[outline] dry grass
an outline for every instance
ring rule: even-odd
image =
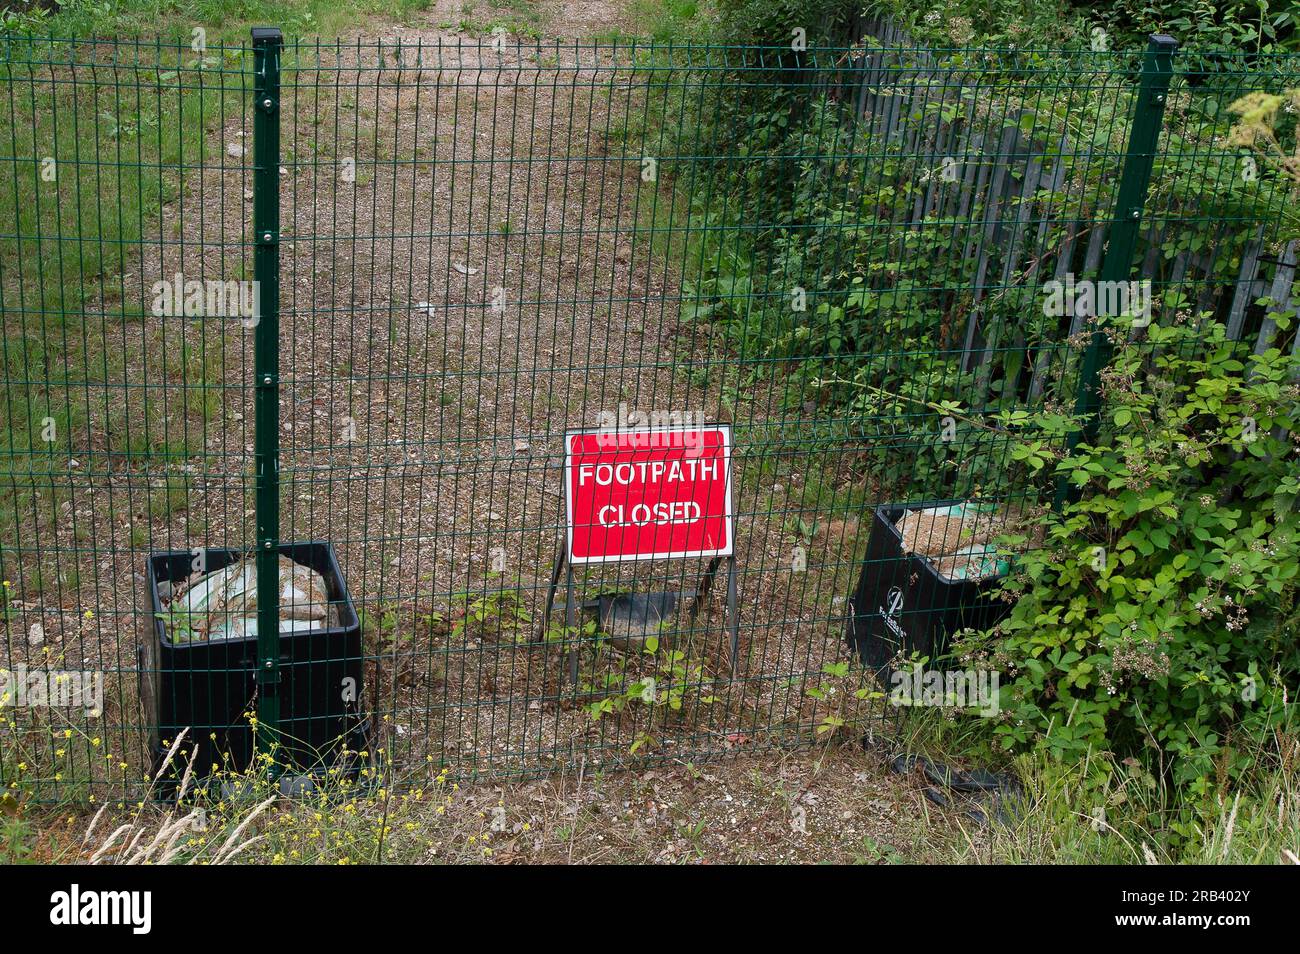
[[[98,863],[401,863],[887,863],[925,860],[938,832],[946,839],[958,836],[954,823],[908,784],[900,785],[877,758],[849,745],[818,750],[740,758],[717,765],[669,764],[645,772],[602,774],[580,770],[535,781],[464,786],[436,777],[427,788],[400,793],[346,790],[291,799],[266,794],[251,779],[245,792],[216,799],[191,795],[180,808],[114,805],[102,807],[88,824],[81,813],[31,813],[44,835],[31,854],[44,860]]]

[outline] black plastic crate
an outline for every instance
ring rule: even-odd
[[[949,581],[940,575],[934,565],[922,555],[904,553],[897,523],[907,510],[954,505],[963,501],[951,500],[909,506],[886,504],[875,510],[865,561],[850,606],[845,636],[864,664],[882,675],[901,649],[908,656],[915,652],[929,658],[931,668],[942,668],[936,660],[947,652],[952,635],[963,628],[988,629],[1007,615],[1012,605],[991,595],[998,585],[997,578]]]
[[[152,552],[146,562],[149,599],[155,625],[140,651],[141,697],[150,726],[155,772],[180,729],[190,728],[182,749],[187,753],[197,745],[194,774],[201,778],[211,773],[214,763],[222,769],[243,770],[251,764],[255,743],[246,713],[256,707],[257,638],[171,643],[166,630],[158,583],[182,580],[192,574],[192,554],[187,551]],[[344,743],[353,750],[364,745],[362,690],[363,661],[360,624],[331,544],[317,541],[281,544],[279,553],[322,574],[331,606],[337,610],[337,626],[280,636],[281,747],[279,758],[309,774],[333,766]],[[241,550],[210,547],[204,551],[206,572],[218,570],[244,556]]]

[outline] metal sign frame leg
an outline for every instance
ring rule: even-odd
[[[575,586],[573,566],[568,559],[565,541],[561,540],[558,546],[543,615],[540,637],[544,641],[548,634],[556,596],[563,573],[566,597],[565,604],[565,631],[563,643],[567,646],[572,637],[573,645],[565,651],[570,682],[577,684],[579,672],[580,643],[575,634],[578,623],[578,607],[575,598]],[[739,644],[739,615],[737,601],[737,561],[734,554],[724,557],[713,557],[698,583],[688,611],[688,619],[692,625],[704,600],[710,592],[718,570],[725,559],[727,565],[727,630],[729,642],[729,669],[734,674],[738,666]]]
[[[541,640],[545,642],[550,630],[550,619],[554,609],[554,602],[562,573],[565,578],[566,603],[565,608],[565,631],[562,645],[566,646],[577,625],[577,608],[574,596],[575,591],[572,565],[567,557],[567,551],[564,540],[560,541],[557,552],[544,610],[540,635]],[[578,677],[580,647],[575,644],[571,649],[566,649],[561,652],[567,656],[567,667],[571,681],[576,684]]]
[[[737,594],[737,562],[733,554],[726,557],[714,557],[709,564],[696,589],[696,594],[689,609],[689,619],[693,622],[704,600],[711,589],[718,570],[723,560],[727,560],[727,626],[730,649],[729,655],[730,669],[734,674],[737,667],[739,646]]]

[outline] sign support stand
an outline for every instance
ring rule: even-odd
[[[570,432],[565,435],[563,515],[564,533],[558,547],[542,620],[542,640],[550,637],[552,615],[562,573],[566,595],[563,643],[569,680],[577,684],[580,666],[580,608],[576,591],[573,565],[641,560],[710,558],[686,606],[686,590],[638,595],[629,593],[596,600],[597,625],[607,625],[626,609],[633,629],[648,637],[652,621],[681,620],[683,607],[692,627],[723,563],[727,562],[727,624],[730,672],[736,672],[739,652],[739,624],[729,425],[718,424],[607,431],[602,429]]]
[[[737,604],[737,563],[734,555],[713,557],[698,583],[688,611],[688,618],[692,625],[711,588],[722,562],[727,561],[727,627],[729,642],[729,669],[734,674],[738,665],[739,643],[739,616]],[[573,567],[567,558],[567,548],[563,539],[558,547],[542,621],[542,638],[545,639],[560,583],[560,576],[564,574],[566,640],[576,627],[578,607],[574,598],[575,590]],[[576,684],[578,678],[579,652],[576,645],[568,654],[569,680]]]
[[[564,560],[566,575],[566,602],[565,609],[566,617],[565,644],[572,637],[573,645],[568,654],[568,665],[570,682],[576,687],[578,682],[580,658],[580,645],[576,631],[578,615],[575,597],[575,589],[572,564],[568,561],[566,553]]]

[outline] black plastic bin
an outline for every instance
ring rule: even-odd
[[[155,624],[152,635],[140,649],[141,698],[149,721],[155,772],[180,729],[190,728],[182,749],[187,753],[197,745],[194,773],[198,778],[211,774],[213,764],[224,770],[243,770],[251,764],[255,742],[246,713],[256,706],[257,639],[248,638],[172,644],[165,629],[158,583],[182,580],[192,573],[192,553],[185,551],[152,552],[146,562],[149,598]],[[282,544],[279,553],[322,574],[332,606],[337,609],[337,626],[280,636],[281,749],[278,758],[309,774],[334,766],[344,742],[354,751],[364,744],[365,724],[361,707],[363,662],[360,625],[331,544],[317,541]],[[244,555],[239,549],[209,548],[204,551],[206,572],[218,570]]]
[[[907,510],[958,504],[958,499],[909,506],[886,504],[875,510],[865,561],[850,606],[845,635],[864,665],[884,675],[901,648],[906,657],[915,652],[929,658],[930,668],[943,668],[937,660],[947,652],[952,635],[963,628],[987,629],[1006,616],[1012,605],[991,595],[998,585],[997,578],[953,581],[944,579],[924,556],[903,553],[902,540],[896,525]]]

